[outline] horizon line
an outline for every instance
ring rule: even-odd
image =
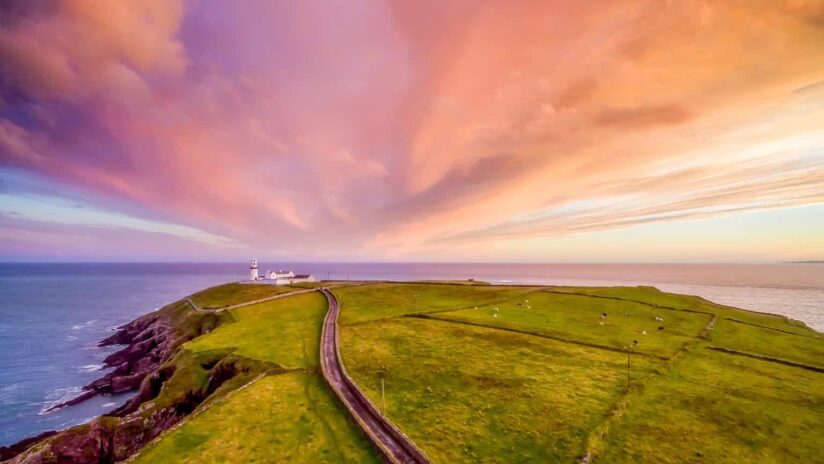
[[[481,265],[755,265],[778,264],[824,264],[824,260],[811,259],[807,260],[744,261],[603,261],[373,261],[369,260],[343,261],[292,260],[288,259],[257,259],[261,262],[278,262],[292,264],[422,264],[445,265],[464,265],[468,264]],[[134,260],[67,260],[63,261],[55,260],[0,260],[0,265],[7,264],[40,264],[44,265],[53,264],[235,264],[244,263],[249,260],[205,261],[173,260],[158,260],[154,261]]]

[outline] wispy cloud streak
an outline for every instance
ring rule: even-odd
[[[306,1],[298,8],[284,2],[221,2],[65,0],[35,1],[10,0],[0,4],[0,169],[46,181],[50,195],[85,199],[110,223],[139,221],[181,232],[159,248],[187,239],[208,256],[210,239],[286,257],[378,259],[398,254],[439,253],[446,259],[461,259],[467,250],[525,238],[545,238],[638,225],[821,203],[824,189],[824,62],[824,14],[818,1],[717,1],[458,2],[352,1]],[[61,247],[60,234],[47,234],[42,216],[4,217],[5,234],[31,228]],[[4,193],[19,198],[33,194],[33,184],[20,181],[0,186]],[[14,253],[24,253],[25,242],[16,242]],[[67,228],[66,222],[53,221],[55,230]]]

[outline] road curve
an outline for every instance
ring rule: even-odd
[[[340,308],[336,297],[326,289],[320,289],[328,301],[328,311],[323,324],[320,350],[322,373],[327,383],[363,430],[385,460],[392,463],[427,463],[431,462],[414,443],[385,418],[357,386],[345,370],[339,351],[339,334],[338,317]]]

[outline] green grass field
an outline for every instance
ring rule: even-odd
[[[531,288],[457,284],[374,284],[335,289],[334,293],[339,299],[342,310],[340,321],[341,325],[345,325],[413,313],[425,313],[447,309],[469,307],[500,301],[504,301],[535,290]]]
[[[295,291],[300,289],[291,286],[281,285],[248,284],[228,283],[203,290],[194,294],[190,297],[195,304],[205,309],[216,309],[235,304],[248,302],[281,294]]]
[[[203,412],[187,419],[182,425],[142,451],[135,462],[150,463],[294,462],[299,463],[340,462],[378,462],[377,457],[363,435],[326,388],[318,368],[321,325],[327,309],[326,299],[319,293],[308,293],[229,310],[234,320],[184,345],[176,374],[169,383],[168,388],[178,388],[175,383],[187,383],[190,387],[205,384],[207,372],[198,367],[219,353],[231,352],[233,356],[280,367],[286,372],[267,376],[248,387],[217,400],[204,402]],[[248,300],[251,295],[246,284],[220,289],[221,302],[229,304]],[[158,402],[170,395],[161,392]]]
[[[691,296],[669,294],[650,288],[572,288],[510,287],[462,283],[378,283],[334,288],[341,303],[341,352],[350,374],[377,406],[382,406],[381,379],[385,382],[385,414],[436,462],[580,462],[586,455],[595,463],[766,462],[815,462],[824,452],[824,374],[813,369],[824,367],[824,336],[799,323],[778,316],[738,310]],[[178,369],[155,401],[161,403],[188,386],[206,387],[212,359],[246,360],[250,372],[224,385],[179,427],[142,451],[137,463],[205,462],[378,462],[375,452],[323,383],[318,370],[318,342],[327,301],[320,293],[307,293],[213,314],[218,328],[185,344],[176,359]],[[198,293],[199,304],[226,305],[253,300],[295,287],[226,285]],[[709,349],[719,347],[806,365],[808,369]],[[637,339],[628,385],[626,345]],[[262,372],[267,374],[244,389],[230,392]],[[175,305],[184,321],[189,305]]]
[[[568,287],[553,289],[557,291],[630,300],[661,306],[666,306],[674,308],[714,313],[722,317],[731,317],[754,324],[807,335],[821,337],[822,335],[796,321],[792,321],[778,315],[743,310],[712,303],[700,297],[663,292],[651,287],[609,287],[605,288],[591,287]]]
[[[186,344],[184,348],[197,352],[206,351],[231,347],[235,354],[263,361],[275,363],[288,368],[307,368],[319,366],[319,338],[322,321],[327,309],[326,299],[320,293],[312,292],[230,310],[237,322],[222,325],[212,332]]]
[[[194,463],[198,464],[295,462],[304,463],[332,462],[375,463],[379,462],[366,440],[341,411],[319,376],[297,372],[266,377],[209,408],[143,451],[135,463]]]
[[[703,314],[658,309],[632,302],[537,292],[508,302],[451,312],[438,313],[435,317],[443,319],[533,332],[567,340],[572,340],[620,349],[637,340],[637,352],[662,357],[670,357],[687,342],[694,339],[713,317]],[[607,314],[602,326],[602,314]],[[656,321],[656,317],[663,318],[662,322]]]
[[[386,382],[386,414],[437,462],[579,462],[586,454],[595,462],[814,462],[824,449],[821,439],[824,420],[824,373],[708,350],[712,345],[820,367],[824,338],[804,325],[776,316],[720,306],[696,297],[670,294],[649,288],[557,288],[550,291],[504,292],[494,286],[478,297],[462,294],[449,303],[427,305],[428,310],[409,310],[409,289],[385,285],[370,298],[367,287],[359,287],[359,298],[344,299],[342,318],[359,323],[342,326],[342,354],[351,373],[376,404],[380,404],[380,377]],[[626,389],[626,354],[607,350],[621,348],[638,339],[638,355],[633,357],[632,388]],[[417,288],[419,301],[439,298],[442,289]],[[608,313],[604,326],[600,325],[601,314]],[[409,315],[426,312],[425,319]]]
[[[524,335],[432,320],[397,318],[343,328],[341,341],[344,360],[355,380],[376,403],[380,405],[380,377],[386,381],[386,413],[436,462],[500,462],[505,455],[507,462],[571,462],[581,455],[589,429],[597,425],[626,387],[626,358],[623,354]],[[635,375],[644,375],[653,364],[649,359],[635,358]]]
[[[632,399],[622,418],[611,426],[602,454],[596,462],[611,463],[674,463],[691,462],[734,463],[760,463],[821,462],[824,432],[824,374],[706,350],[697,350],[665,374],[647,381],[643,393]]]
[[[744,324],[734,321],[724,319],[719,321],[711,339],[714,344],[723,347],[751,353],[755,353],[824,368],[824,338],[820,337],[790,334]]]

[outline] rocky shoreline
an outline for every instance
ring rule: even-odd
[[[136,390],[146,376],[156,370],[169,353],[171,337],[169,337],[170,325],[157,314],[150,314],[119,327],[116,333],[98,343],[99,347],[118,345],[128,345],[127,347],[112,354],[104,359],[104,368],[115,368],[101,378],[83,387],[83,393],[64,402],[51,406],[46,412],[81,403],[97,395],[118,394]]]
[[[236,367],[237,361],[224,352],[209,360],[190,359],[180,347],[185,342],[210,331],[231,318],[229,314],[221,315],[194,312],[185,302],[177,302],[140,317],[118,328],[114,334],[100,342],[98,346],[127,345],[104,360],[105,366],[115,369],[85,387],[82,394],[63,403],[53,406],[50,410],[77,404],[95,396],[137,391],[136,395],[113,411],[84,424],[61,431],[49,431],[0,449],[0,461],[11,463],[44,463],[49,462],[106,463],[122,461],[138,451],[143,446],[187,415],[226,381],[244,371],[244,366]],[[187,368],[201,368],[207,371],[209,381],[205,386],[188,384],[187,380],[172,381],[178,366],[186,363]],[[169,382],[176,386],[164,395],[160,393]]]

